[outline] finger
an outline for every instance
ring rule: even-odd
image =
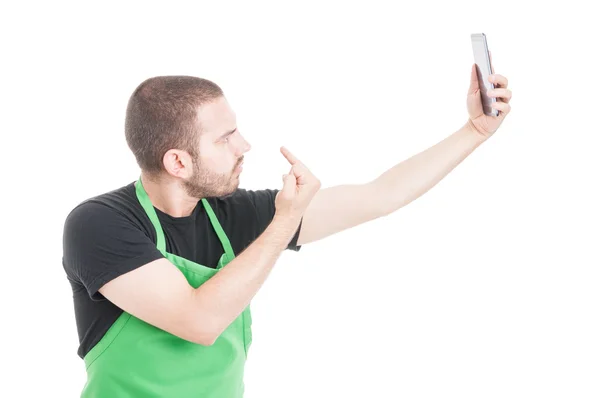
[[[282,153],[290,163],[292,166],[289,174],[293,175],[297,180],[298,184],[302,185],[307,183],[307,178],[310,173],[306,166],[297,158],[286,148],[282,145],[281,150]]]
[[[495,74],[495,72],[492,60],[492,55],[491,51],[488,51],[489,55],[490,63],[492,74]]]
[[[508,84],[508,82],[507,78],[499,74],[493,74],[489,76],[489,81],[493,83],[494,83],[495,87],[498,88],[507,88]]]
[[[487,93],[488,96],[497,98],[497,100],[509,103],[512,97],[512,93],[510,89],[500,88],[495,88],[497,89],[489,90]]]
[[[289,170],[288,175],[291,175],[297,178],[301,178],[302,176],[301,169],[296,166],[292,166],[290,169],[290,172]]]
[[[471,94],[476,93],[478,89],[479,91],[479,86],[477,72],[477,68],[476,64],[473,64],[471,69],[471,73],[470,84],[468,93]]]
[[[286,147],[282,146],[280,149],[281,152],[291,165],[295,165],[301,163]]]
[[[292,175],[286,174],[288,175],[284,175],[283,182],[283,188],[280,190],[284,193],[284,197],[288,198],[290,199],[294,197],[294,193],[296,188],[296,180],[294,176]]]
[[[298,164],[294,165],[291,169],[288,175],[294,176],[298,184],[299,185],[303,185],[307,183],[307,179],[309,175],[309,173],[307,169]]]
[[[511,105],[509,103],[503,102],[496,102],[492,104],[492,108],[497,109],[499,112],[499,116],[503,116],[509,113],[511,109]]]

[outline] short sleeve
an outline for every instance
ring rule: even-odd
[[[150,262],[163,257],[153,241],[143,230],[141,226],[136,224],[122,213],[102,203],[86,202],[75,208],[67,217],[64,225],[63,236],[63,265],[67,274],[68,278],[83,285],[91,299],[99,300],[104,298],[98,291],[103,285],[115,278]]]
[[[262,190],[248,190],[247,192],[252,203],[253,203],[256,213],[257,219],[255,236],[260,236],[272,221],[275,215],[275,199],[279,190],[275,189],[264,189]],[[302,221],[301,219],[297,230],[287,247],[288,250],[299,251],[301,247],[298,243],[299,236],[302,225]]]

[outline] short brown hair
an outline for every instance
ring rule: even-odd
[[[139,166],[143,171],[156,175],[163,170],[162,158],[169,149],[180,149],[186,151],[196,159],[198,137],[200,133],[197,112],[199,106],[222,96],[223,92],[219,86],[210,80],[191,76],[158,76],[147,79],[134,90],[127,105],[125,123],[125,133],[127,144],[132,151]]]

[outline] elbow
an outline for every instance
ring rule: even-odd
[[[212,334],[207,333],[202,331],[197,331],[186,337],[185,339],[192,343],[199,345],[206,346],[208,347],[213,345],[217,339],[218,335]]]
[[[195,335],[190,341],[195,344],[210,347],[208,346],[212,346],[215,342],[216,340],[216,336],[205,335]]]
[[[186,340],[198,345],[207,346],[213,346],[226,327],[223,317],[216,314],[214,308],[198,305],[196,300],[189,300],[190,306],[181,306],[180,315],[186,336]]]
[[[188,340],[196,344],[204,346],[212,346],[216,341],[221,334],[220,330],[217,326],[215,321],[206,319],[208,317],[197,317],[193,322],[187,330],[192,331],[191,336],[189,336]]]

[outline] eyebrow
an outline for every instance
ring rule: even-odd
[[[237,126],[236,128],[221,135],[219,138],[220,139],[224,138],[234,133],[237,129]]]

